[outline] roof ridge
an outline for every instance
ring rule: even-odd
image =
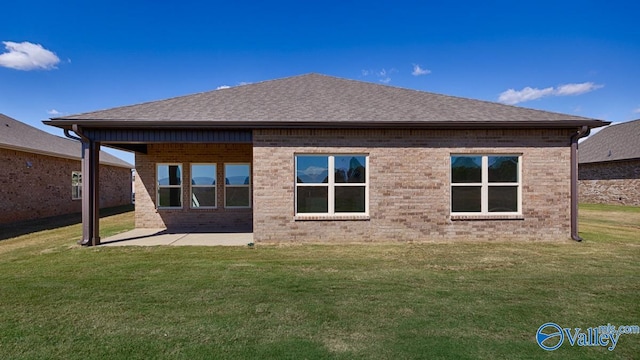
[[[611,123],[607,128],[615,127],[619,125],[624,125],[640,121],[640,119],[636,119],[634,120],[630,120],[618,122]]]

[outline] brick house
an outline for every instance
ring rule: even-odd
[[[0,179],[0,225],[21,221],[80,212],[82,195],[81,188],[82,181],[81,168],[81,146],[79,142],[59,137],[35,128],[4,115],[0,113]],[[99,205],[103,207],[111,207],[130,203],[131,191],[130,177],[132,165],[106,153],[101,153],[101,184],[102,190]]]
[[[579,197],[581,202],[590,203],[619,204],[640,206],[640,119],[608,126],[585,140],[580,144],[579,159]]]
[[[577,239],[575,187],[577,176],[577,140],[592,128],[607,125],[603,121],[313,74],[308,74],[164,100],[51,119],[45,123],[81,133],[95,152],[101,142],[136,151],[136,227],[185,228],[206,231],[253,231],[256,242],[457,240],[464,239]],[[95,221],[85,238],[89,244],[99,244]]]

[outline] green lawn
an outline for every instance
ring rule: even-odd
[[[535,342],[537,327],[547,322],[584,329],[601,325],[640,325],[640,207],[581,206],[581,232],[584,242],[509,242],[344,245],[306,245],[239,247],[109,247],[83,248],[76,245],[81,229],[77,224],[0,241],[0,358],[5,359],[182,359],[240,358],[259,359],[414,359],[418,358],[491,359],[632,359],[640,355],[640,335],[622,335],[614,351],[599,347],[571,347],[568,341],[553,353],[542,350]],[[104,218],[101,222],[103,237],[133,227],[131,212]]]

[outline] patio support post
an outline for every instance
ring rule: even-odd
[[[79,244],[87,246],[95,246],[100,244],[99,227],[99,161],[100,143],[88,139],[82,142],[82,217],[83,231],[82,238]]]

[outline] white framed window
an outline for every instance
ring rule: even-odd
[[[295,161],[295,214],[314,215],[367,215],[369,206],[368,155],[362,154],[295,154]]]
[[[522,213],[522,193],[521,172],[522,154],[458,154],[451,156],[451,214],[462,215],[517,215]]]
[[[72,171],[71,182],[71,186],[72,200],[78,200],[82,199],[82,172],[78,171]]]
[[[217,168],[216,163],[195,163],[191,165],[191,208],[197,209],[198,208],[217,208],[216,184]]]
[[[251,208],[251,166],[247,163],[224,163],[225,183],[225,208]]]
[[[157,164],[157,208],[159,209],[182,208],[182,179],[183,173],[182,168],[182,164]]]

